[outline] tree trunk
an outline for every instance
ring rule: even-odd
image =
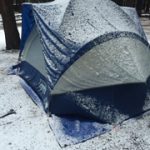
[[[17,29],[17,27],[14,14],[13,7],[13,0],[0,0],[0,8],[2,16],[3,22],[4,32],[5,32],[6,48],[7,50],[14,49],[19,49],[20,40],[19,33]]]
[[[143,0],[137,0],[136,9],[139,16],[141,16],[143,3]]]

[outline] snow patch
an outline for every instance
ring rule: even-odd
[[[5,39],[4,30],[0,30],[0,50],[4,50],[6,46],[5,41]]]
[[[5,49],[6,48],[5,37],[4,30],[2,29],[0,29],[0,51]],[[21,27],[18,27],[19,34],[21,35]]]

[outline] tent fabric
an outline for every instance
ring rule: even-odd
[[[28,85],[33,89],[34,89],[34,90],[37,95],[38,92],[38,96],[41,101],[39,104],[37,100],[37,104],[40,105],[41,105],[42,108],[43,106],[45,110],[47,113],[47,111],[46,107],[47,108],[49,104],[50,94],[50,88],[48,87],[47,80],[42,74],[38,73],[39,72],[28,63],[24,61],[21,63],[20,72],[20,77],[22,77],[28,84],[27,86],[23,86],[27,92],[30,96],[34,96],[32,97],[35,101],[35,97],[34,94],[28,92],[32,89],[27,89]],[[26,85],[25,83],[24,85]],[[42,102],[42,106],[41,104]]]
[[[20,48],[21,52],[23,51],[24,47],[25,44],[27,39],[28,39],[28,37],[30,34],[33,28],[35,23],[32,11],[32,6],[29,4],[25,4],[23,5],[22,16],[22,34]]]
[[[51,127],[54,133],[59,144],[62,148],[68,146],[80,143],[92,138],[106,133],[107,132],[109,132],[113,127],[112,125],[106,124],[101,124],[92,120],[90,121],[87,119],[79,118],[67,117],[69,118],[63,117],[60,118],[60,117],[53,115],[52,116],[49,120],[50,127]]]
[[[137,28],[137,29],[141,35],[146,41],[147,39],[147,38],[145,34],[141,24],[137,13],[135,8],[129,7],[121,7],[125,13],[127,13],[129,16],[134,22]]]
[[[61,20],[62,24],[60,25],[59,29],[53,29],[53,26],[56,26],[55,24],[53,25],[53,20],[51,23],[51,19],[54,20],[50,16],[47,20],[47,16],[48,14],[48,17],[51,12],[48,11],[51,10],[47,5],[37,5],[33,6],[34,10],[34,14],[37,26],[41,35],[41,39],[44,47],[44,51],[43,52],[44,54],[47,67],[47,70],[49,74],[49,78],[48,78],[50,83],[51,89],[53,89],[59,78],[70,65],[74,60],[75,57],[78,56],[77,53],[79,50],[79,56],[80,58],[80,53],[82,53],[87,49],[90,49],[93,43],[96,45],[95,43],[100,44],[102,39],[110,40],[108,39],[112,37],[115,38],[118,36],[113,32],[116,32],[116,28],[117,28],[115,23],[113,19],[111,22],[110,13],[106,14],[111,24],[105,19],[104,20],[102,15],[100,19],[94,18],[94,13],[98,14],[96,8],[94,12],[93,10],[90,16],[89,12],[87,15],[87,11],[82,15],[78,18],[81,22],[81,24],[77,24],[77,27],[76,32],[73,32],[74,25],[76,25],[70,13],[69,19],[68,17],[66,21],[65,19],[71,11],[68,11],[68,13],[66,13],[68,8],[70,9],[70,7],[75,7],[74,3],[71,0],[66,10],[63,15],[63,19]],[[101,7],[106,8],[106,6],[105,5],[109,2],[101,2],[100,4],[99,1],[93,3],[90,0],[87,7],[84,2],[82,7],[82,4],[79,0],[79,2],[77,2],[78,6],[74,12],[74,14],[81,12],[83,7],[89,8],[90,6],[89,11],[93,4],[96,7],[99,3],[100,9],[99,7],[99,13],[102,14],[101,11],[105,11]],[[125,30],[127,30],[125,36],[128,36],[128,32],[132,32],[130,31],[131,29],[133,34],[135,33],[141,36],[140,32],[139,32],[134,24],[133,20],[130,24],[127,24],[131,27]],[[91,33],[91,23],[88,22],[89,19],[92,23],[92,21],[98,26],[95,31],[95,35],[94,36],[94,31],[89,37],[89,30]],[[126,18],[131,20],[130,18],[124,17],[127,14],[123,14],[123,10],[120,14],[125,18],[121,25],[126,24],[125,20]],[[86,30],[84,38],[82,37],[82,33],[83,31],[86,26]],[[123,25],[122,28],[118,26],[120,29],[119,34],[121,30],[127,28],[127,26]],[[108,5],[107,7],[108,10],[113,8]],[[100,40],[95,41],[93,40],[98,37]],[[104,35],[105,36],[100,38],[100,34]],[[87,46],[88,45],[90,45],[90,48],[87,48]],[[68,42],[65,40],[69,38]],[[122,21],[119,18],[118,21]],[[87,19],[87,22],[83,21]],[[124,34],[120,34],[121,37]],[[110,33],[105,35],[108,32]],[[74,15],[74,19],[76,16]],[[82,48],[82,47],[86,47],[86,48]],[[129,36],[132,37],[132,35]],[[112,24],[114,23],[115,25]]]
[[[60,78],[59,81],[55,86],[53,91],[52,92],[53,94],[57,94],[64,93],[68,91],[76,91],[93,88],[120,84],[131,83],[135,83],[144,81],[148,76],[149,72],[145,73],[143,66],[147,66],[148,68],[148,64],[142,64],[142,66],[141,67],[141,63],[149,63],[149,51],[146,52],[148,53],[143,53],[143,48],[147,49],[147,43],[144,47],[138,39],[137,41],[137,37],[128,33],[113,33],[113,35],[109,34],[107,39],[106,37],[107,42],[104,42],[106,36],[95,39],[95,43],[101,43],[100,45],[94,46],[93,47],[92,42],[87,45],[86,44],[83,48],[84,53],[83,54],[79,52],[79,56],[78,54],[72,59],[77,60]],[[134,56],[130,54],[130,49],[132,49],[135,48],[136,52],[136,57],[141,55],[141,52],[145,60],[145,62],[141,62],[138,60],[140,63],[137,68],[134,63],[132,63],[134,59]],[[117,55],[121,60],[116,59]],[[101,49],[105,49],[105,51],[101,51]],[[81,57],[79,58],[74,58],[77,56]],[[114,44],[119,42],[119,45]],[[135,47],[135,42],[137,46],[138,44],[138,49],[136,45]],[[140,73],[142,70],[142,74]],[[128,43],[128,45],[125,44]],[[81,77],[84,76],[84,78]],[[133,49],[132,52],[134,51]],[[74,78],[71,77],[73,76]],[[92,76],[92,81],[91,79]]]
[[[150,56],[148,43],[135,10],[130,8],[122,8],[109,0],[81,0],[57,0],[53,2],[41,4],[27,4],[23,5],[24,9],[23,21],[22,47],[21,51],[22,59],[19,74],[33,90],[37,94],[43,105],[46,112],[49,112],[61,115],[70,114],[81,115],[108,122],[119,122],[142,111],[143,103],[146,91],[146,81],[150,74],[150,67],[149,62]],[[115,104],[117,100],[130,102],[126,100],[129,99],[133,103],[135,103],[137,97],[139,97],[140,109],[139,104],[133,113],[125,112],[119,109]],[[130,103],[124,106],[123,110],[129,108]],[[125,92],[128,86],[132,89],[130,92]],[[118,95],[115,93],[121,92],[119,87],[122,86],[121,90],[122,95]],[[103,114],[103,107],[109,110]],[[140,88],[141,93],[135,94]],[[113,111],[116,111],[115,116],[113,116]],[[106,113],[111,115],[107,118]]]

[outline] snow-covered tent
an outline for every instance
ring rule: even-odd
[[[19,76],[24,79],[23,86],[37,104],[43,106],[44,110],[53,114],[60,115],[76,115],[95,119],[100,121],[113,122],[119,122],[143,111],[145,95],[146,95],[146,81],[150,74],[150,56],[149,45],[140,23],[139,19],[134,8],[123,8],[108,0],[57,0],[53,2],[42,4],[31,4],[25,3],[23,6],[23,12],[22,39],[20,57],[22,62],[18,65],[19,71]]]

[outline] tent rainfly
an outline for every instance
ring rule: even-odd
[[[140,23],[139,19],[134,8],[120,7],[110,0],[58,0],[49,3],[33,4],[27,3],[23,4],[22,25],[22,38],[20,55],[21,61],[17,66],[19,75],[23,80],[22,84],[24,88],[34,101],[34,102],[43,107],[46,112],[57,115],[72,115],[90,118],[110,123],[117,123],[137,114],[142,112],[144,108],[146,92],[146,82],[150,74],[150,56],[149,45]]]

